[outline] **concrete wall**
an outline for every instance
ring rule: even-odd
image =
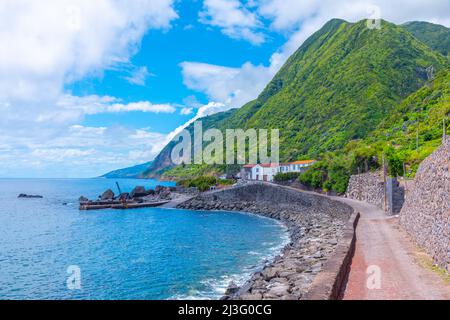
[[[450,160],[450,139],[447,142],[425,160],[421,164],[415,178],[414,183],[408,183],[406,198],[405,203],[400,214],[400,225],[412,236],[414,240],[430,254],[435,264],[445,269],[450,272]]]

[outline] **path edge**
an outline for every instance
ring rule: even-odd
[[[351,216],[345,228],[343,237],[338,244],[334,254],[326,261],[321,272],[316,276],[309,290],[301,300],[336,300],[340,299],[342,293],[345,288],[352,260],[355,252],[356,242],[356,230],[360,217],[360,212],[354,212]]]

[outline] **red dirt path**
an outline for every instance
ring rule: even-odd
[[[398,218],[388,217],[379,209],[372,205],[358,201],[340,198],[333,198],[351,205],[362,214],[357,229],[357,238],[355,254],[353,259],[346,289],[343,296],[343,300],[386,300],[409,299],[450,299],[450,285],[439,275],[419,262],[420,252],[404,231],[398,227]],[[381,271],[381,289],[368,289],[366,284],[369,276],[366,272],[367,268],[374,265],[379,267]]]

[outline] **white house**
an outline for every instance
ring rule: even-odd
[[[274,176],[278,173],[298,172],[302,172],[315,163],[315,160],[305,160],[303,161],[298,161],[287,163],[277,164],[273,163],[269,164],[262,164],[244,165],[241,175],[242,178],[247,180],[270,181],[274,181]]]
[[[300,160],[302,161],[297,161],[293,162],[285,163],[280,164],[280,172],[282,173],[295,172],[301,172],[305,171],[308,167],[312,166],[316,161],[314,160]]]

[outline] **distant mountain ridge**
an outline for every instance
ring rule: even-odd
[[[439,52],[445,56],[448,56],[450,53],[450,29],[444,26],[439,25],[427,22],[412,21],[401,25],[406,29],[418,39],[425,43],[431,48]]]
[[[214,127],[223,130],[227,128],[280,128],[281,161],[295,160],[306,157],[318,157],[325,152],[341,150],[349,141],[367,138],[401,103],[404,99],[422,87],[434,74],[449,67],[448,59],[440,51],[446,49],[439,45],[439,41],[426,36],[430,27],[427,23],[413,22],[400,26],[384,21],[380,30],[367,28],[365,20],[355,23],[351,23],[338,19],[332,19],[303,43],[303,44],[288,60],[263,91],[258,98],[237,109],[213,115],[202,119],[204,128]],[[143,174],[146,178],[157,176],[173,166],[169,157],[174,143],[170,142]],[[432,25],[433,33],[440,39],[448,36],[448,28]]]
[[[142,178],[142,173],[146,170],[151,166],[153,162],[152,161],[142,164],[126,168],[115,170],[105,174],[100,177],[105,178],[118,179],[125,178]]]

